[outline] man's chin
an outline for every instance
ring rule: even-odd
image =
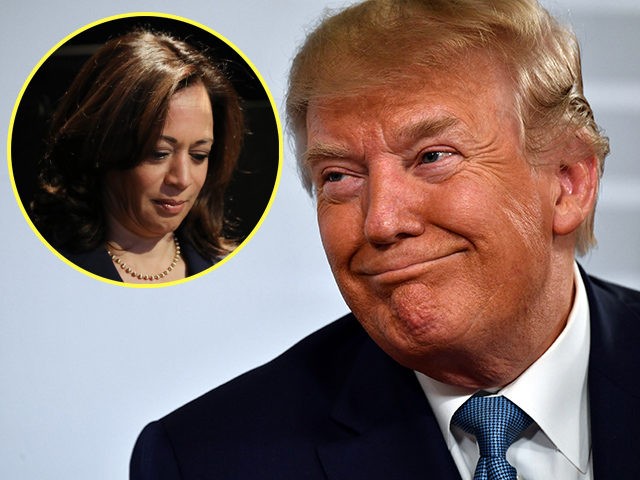
[[[456,338],[456,334],[460,329],[457,323],[461,320],[455,317],[448,307],[436,303],[428,287],[418,283],[414,283],[397,287],[384,302],[378,302],[377,306],[370,304],[353,305],[352,310],[372,338],[389,354],[396,359],[406,353],[411,357],[434,354],[443,349],[448,349]]]

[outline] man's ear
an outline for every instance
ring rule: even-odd
[[[554,210],[553,230],[556,235],[566,235],[575,231],[588,216],[595,206],[598,191],[599,171],[598,161],[593,151],[578,133],[571,136],[558,153],[557,157],[560,161],[555,172],[559,187]]]

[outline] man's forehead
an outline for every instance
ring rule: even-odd
[[[353,103],[349,100],[341,101],[333,99],[330,103],[311,105],[307,113],[307,125],[308,139],[312,141],[323,139],[344,139],[375,136],[379,134],[387,134],[400,141],[409,141],[417,137],[427,137],[464,126],[464,116],[454,108],[447,108],[446,102],[442,104],[436,104],[418,96],[405,102],[383,101],[376,99],[369,102],[359,100]],[[331,149],[336,150],[338,145],[332,145]]]
[[[307,104],[307,117],[323,110],[373,111],[378,109],[383,116],[386,110],[392,110],[401,107],[409,109],[419,103],[428,106],[447,96],[449,101],[454,97],[464,100],[472,99],[483,92],[497,89],[502,97],[515,99],[515,84],[507,66],[490,51],[469,50],[455,57],[450,58],[448,63],[429,65],[403,65],[386,71],[370,72],[368,80],[355,84],[348,82],[341,83],[339,78],[334,78],[334,82],[329,85],[319,81]],[[345,66],[341,75],[349,76],[349,67]],[[419,91],[424,98],[418,99],[412,94]]]
[[[431,137],[447,131],[470,129],[475,130],[482,129],[482,125],[493,116],[514,115],[514,96],[489,82],[485,86],[472,85],[467,88],[462,82],[459,86],[447,87],[431,86],[421,82],[417,82],[402,89],[393,87],[371,89],[359,95],[335,96],[315,100],[308,105],[306,120],[307,142],[323,140],[324,142],[382,135],[388,135],[399,141],[410,141],[417,137]]]
[[[421,61],[413,59],[410,54],[399,50],[392,60],[387,63],[378,63],[371,59],[361,58],[373,56],[374,52],[359,52],[357,59],[351,61],[337,62],[330,58],[325,59],[324,68],[319,70],[313,78],[307,79],[309,97],[306,99],[357,96],[363,92],[374,91],[380,96],[387,93],[401,92],[427,84],[438,86],[445,86],[453,80],[460,80],[466,83],[478,82],[489,72],[500,71],[507,74],[509,67],[503,55],[489,48],[470,47],[438,60]],[[345,50],[350,50],[346,45]]]

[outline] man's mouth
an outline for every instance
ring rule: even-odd
[[[364,276],[369,277],[383,283],[393,283],[405,281],[419,276],[438,266],[442,262],[453,258],[466,250],[458,250],[423,258],[417,258],[394,260],[387,262],[374,263],[364,268],[360,269],[359,273]]]

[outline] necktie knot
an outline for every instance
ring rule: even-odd
[[[520,435],[533,421],[523,410],[503,396],[487,397],[473,396],[456,411],[451,422],[476,437],[480,452],[480,456],[474,480],[483,479],[509,480],[516,478],[516,470],[506,462],[506,451]]]

